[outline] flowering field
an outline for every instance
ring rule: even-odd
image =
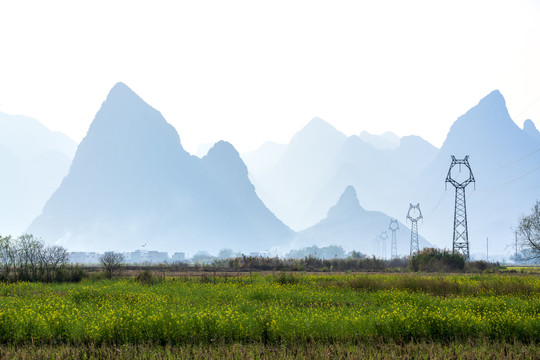
[[[540,278],[533,276],[501,275],[459,275],[435,276],[406,274],[400,275],[296,275],[286,274],[261,276],[254,274],[241,277],[168,278],[151,285],[144,285],[133,279],[86,281],[78,284],[0,283],[0,342],[7,344],[41,343],[92,344],[191,344],[234,343],[290,344],[314,342],[323,343],[354,343],[382,338],[397,341],[483,339],[505,341],[540,342]]]

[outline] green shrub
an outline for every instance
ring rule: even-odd
[[[296,284],[300,282],[300,277],[294,274],[283,272],[282,272],[277,276],[275,277],[275,281],[280,284],[282,285],[291,284]]]
[[[499,263],[489,262],[482,260],[478,260],[480,261],[471,261],[466,264],[466,271],[469,272],[491,272],[498,269],[502,269]]]
[[[409,265],[412,270],[418,272],[418,271],[425,272],[450,272],[463,271],[466,263],[464,256],[458,253],[453,253],[448,250],[444,250],[432,248],[424,248],[423,250],[416,253],[410,258]]]
[[[136,281],[144,285],[152,285],[158,283],[160,279],[152,274],[152,272],[148,269],[144,269],[138,273],[136,277]]]

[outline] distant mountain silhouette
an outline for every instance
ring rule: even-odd
[[[397,176],[398,170],[387,158],[387,150],[379,150],[364,141],[360,137],[353,135],[347,139],[333,160],[324,177],[318,182],[319,186],[313,194],[313,199],[306,214],[311,223],[323,218],[327,210],[335,201],[347,185],[352,184],[358,191],[358,196],[361,202],[369,209],[382,209],[382,199],[390,196],[389,189],[393,192],[393,185]]]
[[[359,200],[370,210],[384,210],[394,203],[395,196],[403,191],[417,174],[435,157],[438,149],[418,136],[407,136],[400,139],[392,133],[387,132],[382,135],[372,135],[366,132],[348,137],[320,119],[315,118],[303,129],[296,134],[288,145],[279,148],[281,154],[272,166],[265,165],[265,156],[258,156],[256,161],[247,161],[250,174],[263,201],[287,224],[298,230],[305,229],[324,218],[328,210],[335,202],[347,185],[351,184],[357,189]],[[264,172],[259,169],[269,169]]]
[[[334,158],[347,138],[345,135],[320,118],[313,118],[305,127],[295,134],[278,159],[272,166],[267,167],[263,166],[258,167],[263,171],[258,172],[256,167],[250,169],[255,180],[257,193],[268,207],[281,219],[286,219],[286,223],[297,230],[313,224],[305,221],[304,214],[312,201],[312,197],[318,185],[317,181],[325,175]]]
[[[86,136],[79,146],[68,175],[47,203],[42,213],[32,224],[29,231],[49,241],[56,241],[74,250],[124,250],[135,249],[141,240],[162,251],[188,251],[205,250],[215,252],[224,247],[247,251],[264,250],[287,242],[294,233],[271,213],[257,197],[247,175],[247,170],[235,149],[228,143],[218,142],[202,160],[190,155],[183,149],[178,134],[159,112],[147,104],[124,84],[118,83],[113,88],[94,119]]]
[[[538,166],[540,162],[540,152],[533,153],[539,148],[538,143],[517,126],[509,116],[505,101],[501,93],[495,90],[482,99],[477,105],[458,118],[452,126],[443,145],[435,158],[424,170],[417,179],[413,197],[417,198],[422,204],[427,215],[425,221],[425,235],[439,246],[452,248],[452,240],[454,200],[454,188],[450,186],[445,194],[444,183],[451,160],[451,155],[461,158],[468,155],[476,182],[476,192],[473,183],[467,187],[467,207],[471,253],[485,253],[486,238],[489,238],[490,254],[499,254],[510,253],[513,236],[512,228],[517,225],[517,218],[523,213],[528,213],[536,199],[540,198],[540,190],[538,178]],[[464,170],[462,174],[456,173],[456,176],[469,176]]]
[[[73,140],[61,133],[53,132],[36,120],[23,116],[0,113],[0,160],[3,175],[0,179],[0,234],[6,235],[10,234],[17,235],[23,232],[31,222],[41,211],[47,200],[58,186],[67,173],[77,145]]]
[[[72,159],[78,145],[70,138],[61,132],[54,132],[50,130],[38,121],[32,118],[20,115],[11,115],[0,112],[0,144],[11,151],[18,157],[24,160],[28,160],[49,151],[56,151],[64,154],[67,158]]]
[[[284,153],[288,145],[283,144],[279,144],[274,142],[269,141],[261,145],[258,149],[241,154],[243,160],[250,171],[250,175],[260,174],[264,172],[273,166],[280,160]]]
[[[359,136],[346,137],[329,125],[320,124],[315,136],[308,137],[311,141],[296,141],[294,145],[295,156],[290,155],[292,142],[271,171],[256,173],[257,193],[264,192],[263,200],[279,198],[270,208],[287,208],[279,211],[282,220],[297,230],[304,229],[325,219],[326,213],[348,184],[355,187],[359,201],[365,209],[380,211],[399,219],[404,219],[410,202],[420,204],[424,214],[423,235],[432,243],[441,247],[452,248],[454,190],[451,186],[445,191],[445,180],[452,154],[460,159],[468,155],[476,181],[476,192],[472,183],[467,189],[467,205],[471,254],[485,257],[486,237],[490,240],[490,254],[509,254],[513,236],[512,230],[521,214],[528,213],[535,200],[540,198],[540,189],[538,179],[540,159],[538,132],[531,120],[525,122],[523,130],[517,126],[510,117],[502,94],[495,90],[479,101],[477,105],[458,118],[451,127],[441,149],[436,148],[420,137],[406,136],[400,139],[398,148],[389,149],[387,144],[374,146],[373,137]],[[305,139],[310,132],[302,130],[293,139]],[[332,142],[327,139],[339,139]]]
[[[390,150],[394,149],[398,147],[400,143],[400,138],[392,132],[386,132],[381,135],[373,135],[366,131],[362,131],[359,136],[363,141],[371,145],[375,148],[379,150]]]
[[[386,250],[386,256],[390,259],[391,251],[391,232],[388,228],[392,218],[381,212],[375,211],[367,211],[362,208],[357,198],[356,192],[353,186],[347,186],[336,204],[330,208],[326,217],[315,225],[298,233],[297,246],[312,244],[320,246],[340,245],[349,250],[356,250],[365,254],[381,256],[377,249],[375,239],[383,231],[387,231]],[[404,224],[398,221],[399,227],[396,236],[399,256],[410,255],[410,229]],[[421,235],[422,226],[420,226],[420,247],[432,246]]]
[[[418,136],[411,135],[402,137],[400,140],[399,146],[391,152],[387,152],[387,156],[394,166],[402,171],[402,173],[411,178],[419,174],[434,158],[437,155],[438,149],[427,141]]]

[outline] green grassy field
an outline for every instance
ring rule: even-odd
[[[422,275],[410,274],[388,275],[300,275],[284,274],[263,276],[254,274],[240,277],[167,278],[150,285],[141,284],[134,279],[84,281],[78,284],[0,283],[0,340],[3,353],[17,354],[17,349],[43,348],[65,346],[69,349],[100,349],[114,347],[128,351],[172,347],[176,349],[204,349],[218,351],[233,345],[252,352],[262,346],[270,352],[295,347],[306,350],[319,348],[323,351],[380,350],[375,344],[387,346],[442,346],[452,344],[482,348],[474,344],[493,344],[493,349],[518,344],[515,348],[535,352],[540,338],[540,279],[534,276],[514,275]]]

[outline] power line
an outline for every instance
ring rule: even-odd
[[[532,152],[518,159],[511,162],[495,168],[483,171],[478,172],[482,174],[484,173],[488,173],[491,172],[507,167],[523,160],[531,156],[540,151],[540,147]]]
[[[517,117],[519,117],[530,108],[538,101],[540,100],[540,96],[538,97],[534,100],[523,110],[519,113]]]
[[[528,172],[517,177],[504,183],[493,187],[488,189],[481,190],[478,192],[489,192],[491,191],[510,184],[540,169],[540,165],[535,168],[529,171]]]
[[[446,190],[441,196],[437,203],[430,213],[426,216],[426,221],[428,221],[434,213],[441,203],[448,193]]]

